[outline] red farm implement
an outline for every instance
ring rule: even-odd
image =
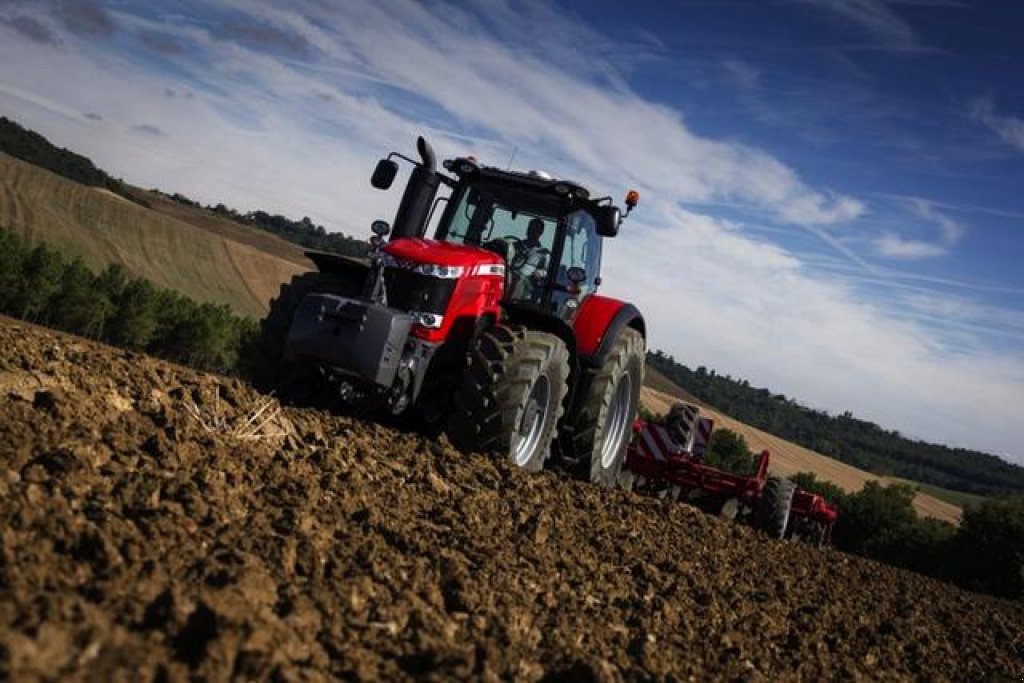
[[[626,480],[633,490],[672,500],[687,500],[706,510],[733,519],[739,519],[777,538],[795,538],[819,544],[828,543],[838,510],[819,495],[799,489],[793,481],[768,474],[770,454],[766,449],[757,457],[755,472],[747,474],[728,472],[706,464],[703,460],[713,427],[712,418],[700,417],[697,407],[676,403],[663,424],[638,420],[633,424],[634,437],[626,452]]]

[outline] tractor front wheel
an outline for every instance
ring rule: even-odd
[[[626,482],[620,479],[633,422],[636,416],[644,371],[645,345],[643,337],[637,330],[626,328],[622,332],[606,362],[593,379],[575,424],[574,438],[576,451],[580,456],[576,471],[577,477],[605,487],[625,486]]]
[[[789,524],[793,500],[797,487],[795,483],[788,479],[777,477],[769,477],[754,509],[754,526],[775,538],[785,538]]]
[[[495,452],[509,458],[516,465],[530,471],[540,470],[548,456],[557,425],[563,413],[569,372],[569,355],[565,343],[554,335],[517,326],[497,325],[481,334],[475,346],[470,352],[469,364],[454,395],[453,410],[448,420],[448,436],[456,447],[467,452]]]

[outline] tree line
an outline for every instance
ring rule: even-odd
[[[1007,462],[993,455],[967,449],[950,447],[907,438],[895,431],[886,430],[871,422],[853,417],[849,412],[837,415],[805,407],[793,399],[762,388],[751,387],[748,382],[701,367],[693,370],[660,351],[648,354],[647,363],[697,398],[741,421],[841,461],[876,474],[900,477],[959,491],[983,495],[1003,495],[1024,492],[1024,468]]]
[[[127,187],[123,181],[111,176],[96,166],[89,158],[64,148],[58,148],[43,136],[22,126],[6,117],[0,116],[0,151],[23,161],[27,162],[84,185],[105,188],[137,202],[127,191]]]
[[[46,245],[30,246],[9,230],[0,228],[0,312],[27,321],[56,328],[88,338],[210,371],[233,372],[238,369],[240,349],[255,336],[259,325],[251,319],[236,317],[228,306],[195,302],[173,291],[157,288],[145,279],[133,277],[120,265],[114,264],[95,274],[80,258],[68,259]]]

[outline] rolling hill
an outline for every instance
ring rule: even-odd
[[[299,249],[278,238],[231,225],[227,221],[199,220],[201,211],[174,211],[157,202],[158,210],[149,209],[102,188],[85,186],[9,156],[0,153],[0,223],[31,243],[47,243],[83,260],[96,270],[114,262],[124,265],[132,274],[149,279],[158,286],[174,289],[197,301],[227,305],[241,314],[260,318],[282,282],[308,268]]]

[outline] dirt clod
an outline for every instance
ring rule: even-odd
[[[832,551],[776,541],[689,508],[572,482],[553,473],[527,474],[487,457],[458,455],[448,444],[326,413],[281,407],[236,381],[213,377],[10,321],[0,323],[0,680],[159,680],[500,679],[547,680],[951,680],[1018,679],[1024,675],[1024,605],[967,593],[942,583]]]

